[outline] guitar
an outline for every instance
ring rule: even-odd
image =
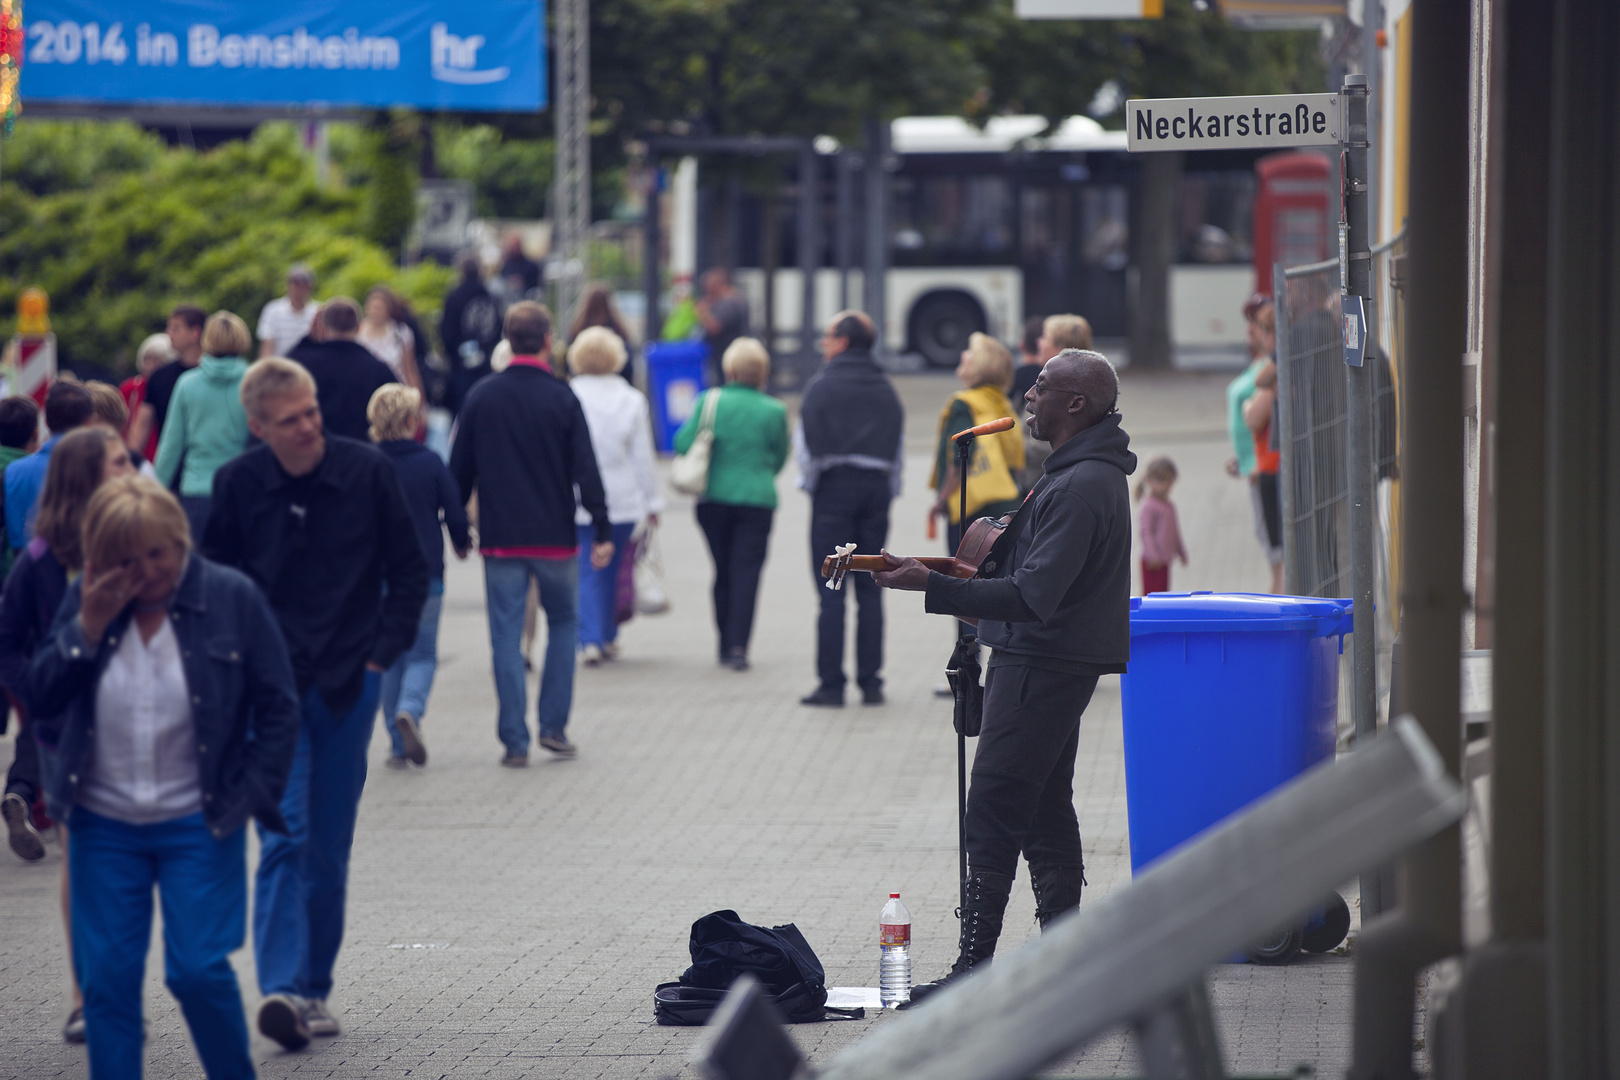
[[[955,578],[966,579],[974,577],[1014,516],[1010,514],[1000,518],[981,517],[970,524],[963,537],[954,556],[921,556],[917,560],[929,569]],[[821,573],[828,589],[839,590],[847,572],[878,572],[890,568],[881,555],[855,555],[855,543],[838,546],[834,553],[824,558]]]

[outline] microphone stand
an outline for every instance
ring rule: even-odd
[[[965,673],[959,670],[952,681],[954,694],[954,726],[957,734],[959,815],[959,898],[958,919],[962,918],[967,906],[968,880],[968,858],[966,848],[966,802],[967,798],[966,729],[969,694]],[[958,545],[967,528],[967,479],[976,437],[970,430],[955,436],[959,483]],[[961,653],[970,639],[976,640],[976,635],[967,632],[965,623],[961,623],[957,652]]]

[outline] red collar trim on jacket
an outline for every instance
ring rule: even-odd
[[[549,374],[556,375],[550,363],[546,358],[538,355],[515,355],[511,360],[509,366],[513,367],[522,366],[538,368]]]

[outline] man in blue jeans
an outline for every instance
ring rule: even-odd
[[[582,406],[551,366],[551,317],[544,305],[526,300],[513,305],[505,316],[505,335],[515,355],[505,371],[475,384],[461,407],[450,465],[465,503],[477,492],[480,548],[484,561],[493,668],[499,706],[497,733],[506,750],[501,765],[520,768],[528,765],[530,737],[525,718],[526,684],[520,641],[529,581],[536,582],[547,620],[548,638],[538,702],[539,745],[560,757],[572,757],[577,749],[565,733],[571,707],[578,633],[578,539],[575,523],[576,493],[592,524],[591,564],[599,569],[610,563],[614,549],[604,490]]]
[[[251,432],[263,442],[218,470],[203,554],[246,573],[268,597],[287,644],[303,707],[294,762],[281,804],[287,835],[260,832],[261,852],[253,902],[256,970],[264,997],[257,1020],[261,1032],[290,1049],[302,1048],[313,1035],[338,1035],[339,1028],[326,1003],[343,934],[348,866],[382,674],[414,641],[429,582],[428,565],[391,461],[369,444],[325,434],[312,376],[291,360],[267,358],[253,364],[239,388]],[[224,670],[238,660],[228,641],[210,643],[210,661]]]

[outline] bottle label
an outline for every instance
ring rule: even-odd
[[[885,946],[910,946],[911,926],[907,924],[880,924],[880,945]]]

